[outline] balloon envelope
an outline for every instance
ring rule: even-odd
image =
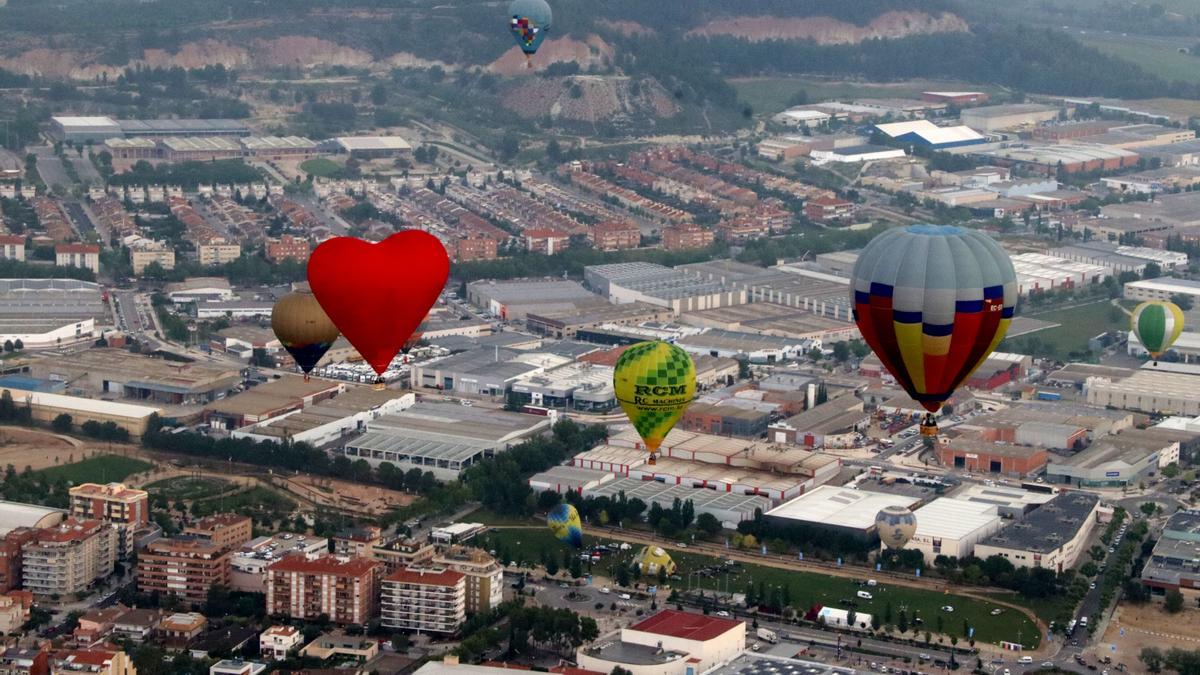
[[[396,355],[412,337],[443,289],[449,273],[449,260],[443,245],[436,237],[420,230],[404,230],[374,244],[350,237],[337,237],[324,242],[313,252],[307,267],[309,282],[315,296],[332,321],[376,372],[382,376]]]
[[[292,356],[305,374],[312,370],[338,337],[339,331],[310,291],[296,291],[287,294],[278,300],[272,310],[271,321],[272,329],[282,345]]]
[[[546,0],[514,0],[509,6],[509,27],[517,43],[525,54],[534,54],[540,46],[552,24],[552,11]]]
[[[865,341],[909,395],[929,411],[935,413],[969,375],[980,366],[1002,340],[1014,315],[1018,290],[1012,261],[996,242],[983,233],[954,226],[916,225],[887,231],[874,238],[860,254],[854,267],[852,298],[855,320]]]
[[[657,576],[661,568],[668,575],[674,575],[677,570],[677,566],[670,556],[663,548],[655,546],[644,546],[634,558],[634,564],[643,576]]]
[[[614,366],[614,387],[617,400],[651,452],[656,452],[667,434],[674,426],[695,397],[696,389],[695,367],[691,357],[679,347],[660,341],[636,343],[623,352]]]
[[[877,514],[875,521],[881,542],[890,549],[897,550],[903,548],[915,533],[916,521],[915,515],[907,508],[899,506],[887,506]]]
[[[1174,303],[1163,301],[1148,301],[1140,304],[1133,311],[1131,325],[1133,331],[1152,358],[1157,359],[1168,350],[1180,335],[1184,327],[1184,316],[1182,310]]]
[[[565,502],[558,505],[548,513],[547,524],[554,534],[556,538],[576,548],[582,547],[582,529],[580,517],[574,506]]]

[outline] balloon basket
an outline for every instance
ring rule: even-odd
[[[657,461],[657,453],[651,453],[648,459],[647,464],[652,466],[656,465]]]
[[[307,382],[310,381],[310,375],[307,373],[306,372],[303,376],[303,381]]]
[[[375,380],[372,388],[376,391],[384,391],[386,388],[386,384],[381,376]]]
[[[938,429],[936,420],[931,413],[927,413],[923,419],[920,426],[920,435],[926,437],[936,437],[938,434]]]

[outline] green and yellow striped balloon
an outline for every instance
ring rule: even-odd
[[[690,356],[679,347],[662,341],[636,343],[623,352],[614,367],[614,387],[616,398],[644,441],[651,454],[651,460],[668,433],[679,420],[696,395],[696,383],[695,366]]]
[[[1148,301],[1140,304],[1133,311],[1131,323],[1133,332],[1152,358],[1156,360],[1171,347],[1183,330],[1184,318],[1182,310],[1174,303],[1163,301]]]

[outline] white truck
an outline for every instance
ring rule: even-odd
[[[764,628],[758,628],[756,631],[756,636],[761,640],[773,644],[778,643],[778,636],[774,631]]]

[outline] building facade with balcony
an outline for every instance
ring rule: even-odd
[[[463,573],[442,569],[424,569],[404,568],[396,571],[384,578],[382,586],[381,607],[382,625],[389,628],[420,633],[436,633],[449,634],[455,632],[466,618],[466,577]]]

